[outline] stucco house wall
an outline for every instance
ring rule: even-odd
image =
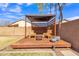
[[[19,20],[21,21],[16,22],[10,25],[14,25],[18,24],[18,27],[24,27],[25,25],[25,21],[23,20]],[[31,26],[31,23],[27,22],[26,21],[26,25],[27,27]]]
[[[71,43],[73,49],[77,51],[79,51],[79,19],[71,21],[64,23],[62,23],[61,33],[61,37],[62,39],[67,41]]]

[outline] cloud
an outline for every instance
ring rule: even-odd
[[[0,15],[4,17],[0,17],[0,26],[5,26],[11,23],[16,21],[17,20],[23,19],[24,16],[18,16],[6,14],[4,15]]]
[[[6,15],[7,18],[12,19],[18,19],[16,20],[23,18],[25,16],[18,16],[10,15]]]
[[[6,15],[7,18],[15,18],[15,19],[19,17],[12,15]]]
[[[4,8],[8,7],[8,3],[0,3],[0,7],[6,7]]]
[[[66,6],[69,6],[73,4],[74,3],[67,3]]]
[[[0,3],[0,9],[3,11],[5,11],[9,4],[7,3]]]
[[[23,19],[24,18],[24,14],[23,13],[21,13],[22,10],[21,8],[22,7],[21,5],[26,5],[26,6],[29,6],[32,5],[32,3],[26,3],[26,4],[23,4],[23,3],[21,4],[21,3],[13,5],[7,3],[2,3],[0,4],[0,9],[3,9],[1,10],[2,11],[2,13],[0,13],[0,25],[5,25],[5,24],[8,24],[9,21],[10,23],[20,19]],[[3,10],[3,11],[2,11]]]
[[[21,5],[24,3],[19,3],[13,6],[14,8],[7,7],[9,6],[9,3],[0,3],[0,9],[3,11],[7,11],[7,9],[9,13],[9,11],[12,12],[17,12],[18,13],[22,11],[21,8],[20,4]]]
[[[16,3],[19,5],[23,5],[23,3]]]
[[[22,10],[20,6],[16,5],[15,8],[10,8],[9,11],[12,12],[20,13]]]
[[[27,6],[29,6],[33,4],[34,3],[17,3],[17,5],[21,5],[20,6],[24,4]]]
[[[21,19],[25,16],[21,15],[18,15],[10,14],[4,14],[0,16],[4,16],[1,18],[6,19],[11,19],[12,22],[14,18],[15,21],[16,20]]]
[[[5,19],[11,19],[13,22],[13,18],[14,20],[19,18],[21,16],[17,16],[13,14],[2,14],[1,16],[0,14],[0,18]]]
[[[65,18],[70,21],[74,20],[79,19],[79,16],[74,16],[76,17]]]
[[[0,26],[5,26],[11,23],[12,22],[11,19],[0,18]]]
[[[27,6],[29,6],[33,4],[34,3],[27,3]]]

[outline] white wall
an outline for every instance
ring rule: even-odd
[[[21,20],[23,21],[19,21],[11,25],[18,24],[19,27],[24,27],[25,25],[25,21]],[[27,27],[31,26],[31,23],[27,22],[26,21],[26,25]]]

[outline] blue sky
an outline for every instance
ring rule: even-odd
[[[0,3],[0,24],[3,24],[1,23],[5,21],[9,22],[13,22],[17,20],[21,19],[25,16],[23,15],[30,14],[39,14],[39,10],[38,9],[37,4],[31,3]],[[76,17],[77,16],[78,18],[79,14],[79,4],[75,3],[69,3],[65,5],[63,11],[64,18]],[[45,5],[44,8],[42,12],[45,14],[48,14],[50,12],[45,9]],[[53,14],[53,11],[52,12]]]

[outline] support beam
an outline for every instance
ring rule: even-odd
[[[57,10],[57,4],[55,4],[54,11],[55,16],[54,23],[54,36],[56,36],[56,22]]]
[[[26,15],[25,18],[25,39],[26,37],[26,30],[27,32],[26,23]]]
[[[56,19],[54,19],[54,36],[56,36]]]

